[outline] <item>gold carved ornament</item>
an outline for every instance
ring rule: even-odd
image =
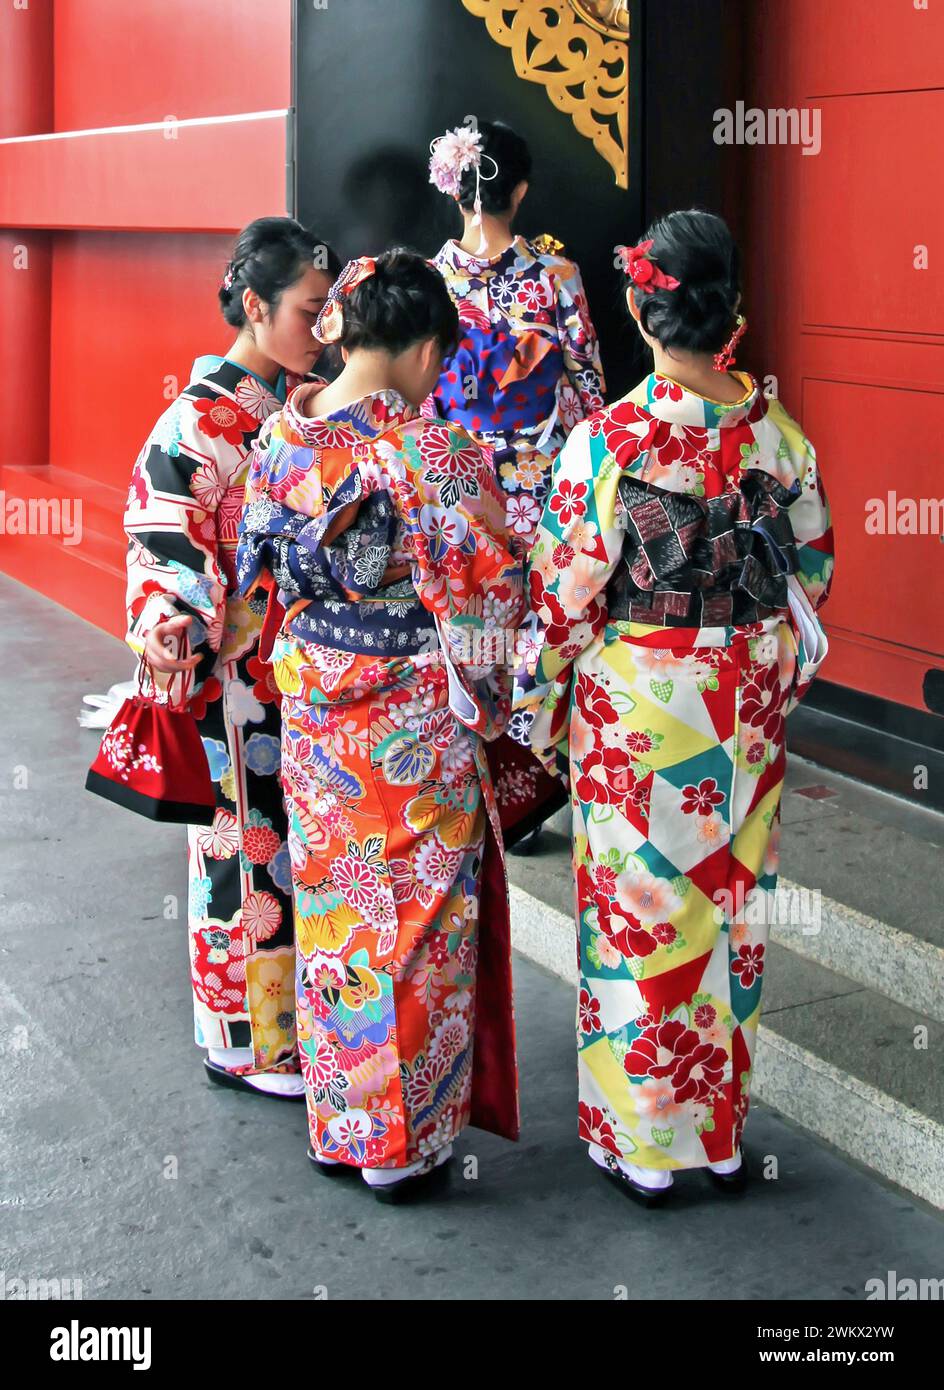
[[[629,10],[627,0],[460,0],[467,11],[484,20],[491,39],[510,50],[518,77],[543,84],[556,108],[569,115],[576,129],[593,143],[596,150],[613,168],[617,185],[628,189],[628,110]]]

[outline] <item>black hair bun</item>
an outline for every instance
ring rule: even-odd
[[[738,249],[724,220],[713,214],[695,209],[673,212],[653,223],[641,239],[653,243],[648,255],[664,273],[675,277],[680,283],[676,290],[656,289],[647,294],[637,285],[632,290],[643,330],[665,349],[715,353],[727,342],[735,323],[740,292],[740,259]]]
[[[444,354],[453,348],[459,336],[458,313],[441,274],[422,255],[398,246],[376,257],[376,271],[358,285],[343,302],[343,325],[339,346],[346,348],[382,349],[395,355],[423,339],[436,337]]]

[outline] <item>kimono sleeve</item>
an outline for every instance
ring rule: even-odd
[[[583,418],[587,418],[604,405],[605,383],[598,339],[591,317],[579,267],[573,261],[562,261],[563,269],[555,275],[557,288],[556,311],[557,325],[566,373],[580,401]]]
[[[414,566],[414,584],[419,599],[434,617],[450,675],[454,713],[465,724],[489,740],[503,732],[511,713],[512,672],[519,627],[525,613],[522,551],[506,531],[504,498],[487,455],[456,424],[419,421],[405,431],[400,462],[406,461],[399,484],[401,510]],[[398,460],[388,457],[389,466],[396,473]]]
[[[787,509],[794,539],[795,569],[787,581],[791,588],[789,620],[795,651],[791,656],[792,669],[787,674],[788,691],[784,712],[790,714],[809,688],[827,653],[828,642],[817,613],[828,598],[834,567],[834,549],[830,507],[820,472],[815,449],[797,422],[792,419],[777,399],[769,405],[768,420],[781,434],[777,449],[777,465],[798,495]]]
[[[192,615],[188,635],[190,651],[206,657],[195,669],[194,691],[211,672],[223,637],[228,579],[220,565],[216,511],[226,489],[217,451],[218,441],[199,432],[197,415],[187,398],[179,398],[165,413],[140,452],[133,470],[123,524],[127,539],[126,642],[140,656],[150,631],[157,623],[180,614]]]
[[[791,418],[778,400],[772,400],[768,412],[769,418],[780,432],[781,440],[778,451],[778,462],[789,474],[798,489],[798,496],[789,508],[789,516],[796,545],[797,561],[796,576],[815,611],[827,600],[831,585],[834,562],[834,549],[830,507],[823,483],[814,447],[804,434],[800,425]]]
[[[569,717],[575,661],[582,651],[601,636],[607,620],[605,589],[621,558],[624,534],[618,509],[619,467],[600,434],[591,435],[591,421],[576,426],[556,461],[550,491],[528,560],[527,575],[530,604],[542,631],[536,656],[516,673],[514,703],[522,741],[526,739],[546,769],[569,783],[568,753]]]

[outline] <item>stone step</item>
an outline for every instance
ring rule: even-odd
[[[940,1022],[772,940],[769,949],[761,1018],[756,1044],[753,1095],[868,1168],[937,1207],[944,1209],[944,1073],[938,1064],[944,1029]],[[574,919],[541,896],[511,883],[513,942],[519,952],[576,986],[577,977]],[[531,876],[546,884],[558,878],[544,859],[543,872]],[[510,856],[511,872],[538,861]]]
[[[944,948],[837,902],[780,877],[770,939],[801,956],[837,972],[872,991],[939,1022],[944,1022]]]

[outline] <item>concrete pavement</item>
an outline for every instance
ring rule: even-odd
[[[184,832],[155,826],[87,794],[82,785],[97,739],[75,722],[83,694],[129,677],[132,662],[122,645],[8,579],[0,578],[0,700],[6,726],[0,770],[0,1268],[6,1277],[81,1278],[84,1298],[249,1298],[612,1299],[620,1288],[639,1299],[864,1299],[866,1279],[944,1276],[944,1216],[759,1102],[752,1106],[744,1145],[756,1168],[775,1159],[778,1176],[758,1181],[740,1200],[724,1200],[698,1173],[679,1177],[672,1207],[648,1214],[620,1195],[591,1166],[577,1134],[573,990],[563,980],[519,955],[515,962],[523,1131],[519,1145],[467,1130],[448,1186],[422,1205],[381,1208],[360,1183],[320,1179],[307,1162],[303,1108],[208,1086],[192,1034],[186,946]],[[179,919],[164,919],[169,894],[179,898]]]

